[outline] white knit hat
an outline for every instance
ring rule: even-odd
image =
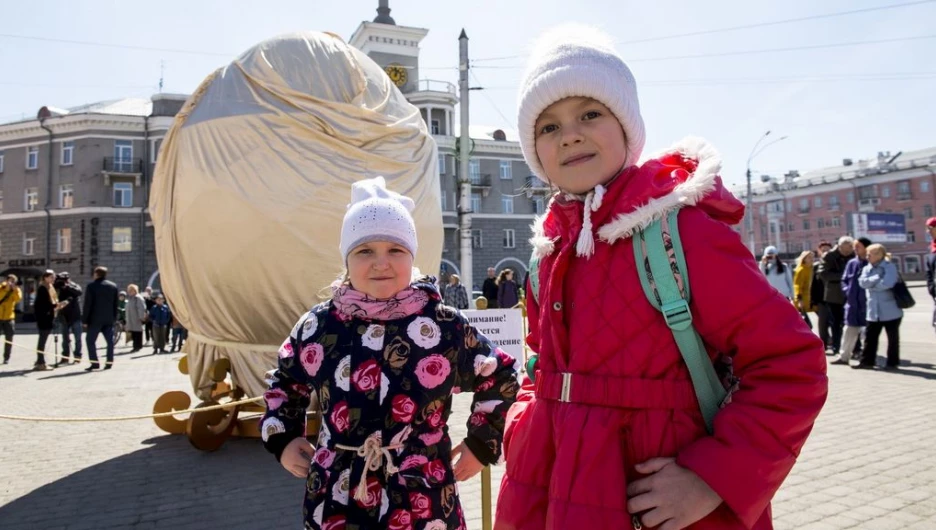
[[[411,214],[415,206],[414,200],[387,189],[384,177],[380,177],[355,182],[352,186],[351,202],[344,217],[339,247],[344,261],[353,249],[362,244],[375,241],[387,241],[403,245],[415,258],[418,246],[415,224]]]
[[[535,123],[540,114],[553,103],[569,97],[589,97],[601,102],[614,113],[625,133],[627,148],[626,165],[636,164],[645,145],[645,128],[640,112],[635,79],[626,64],[613,48],[613,39],[596,28],[580,25],[563,25],[543,33],[534,46],[519,93],[519,117],[518,121],[520,141],[525,160],[535,175],[544,181],[548,181],[535,150]]]

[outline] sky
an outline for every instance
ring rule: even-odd
[[[788,137],[764,149],[751,163],[753,173],[779,176],[794,168],[801,172],[840,164],[843,158],[874,158],[879,151],[908,151],[936,146],[936,0],[785,0],[634,1],[626,0],[477,0],[459,3],[446,0],[389,0],[396,24],[429,29],[420,49],[420,77],[457,82],[458,36],[463,28],[469,37],[473,85],[485,89],[471,92],[470,123],[515,129],[517,89],[530,43],[546,28],[571,21],[594,25],[609,33],[637,79],[640,107],[647,128],[647,153],[662,149],[690,134],[704,137],[723,154],[723,177],[730,185],[743,182],[749,154],[768,129],[768,140]],[[332,31],[348,40],[361,22],[376,17],[377,0],[180,1],[132,2],[121,0],[0,0],[0,122],[32,118],[42,105],[66,108],[106,99],[152,96],[163,76],[163,92],[190,94],[206,76],[255,44],[279,34],[305,30]],[[759,24],[754,28],[726,29]]]

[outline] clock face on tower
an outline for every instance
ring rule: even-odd
[[[398,65],[390,65],[385,67],[385,71],[393,83],[398,87],[403,87],[406,83],[408,79],[408,73],[405,67]]]

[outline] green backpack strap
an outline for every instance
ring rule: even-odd
[[[539,303],[539,274],[538,274],[540,258],[535,255],[531,257],[528,268],[528,272],[530,284],[530,289],[537,304]]]
[[[661,312],[674,337],[684,361],[689,369],[693,385],[708,432],[712,434],[714,418],[727,395],[707,354],[703,341],[693,326],[689,303],[691,299],[688,272],[678,230],[677,220],[679,209],[669,212],[666,219],[675,263],[671,262],[665,243],[661,219],[656,221],[634,235],[633,242],[636,262],[642,287],[648,300],[654,308]],[[681,281],[677,281],[677,274],[681,275]]]
[[[537,304],[539,303],[539,266],[540,258],[535,255],[531,257],[528,268],[528,274],[530,285],[530,291],[532,291],[532,295]],[[538,355],[533,353],[527,360],[525,364],[525,370],[530,380],[535,382],[535,372],[538,359]],[[531,293],[527,293],[528,298]]]

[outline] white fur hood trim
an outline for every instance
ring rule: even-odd
[[[716,188],[716,178],[721,168],[721,155],[707,141],[699,137],[686,137],[669,148],[651,156],[651,160],[676,153],[698,161],[698,165],[693,175],[685,182],[677,186],[668,194],[651,200],[628,213],[619,215],[598,230],[599,239],[611,244],[618,240],[630,237],[635,231],[646,227],[654,221],[663,217],[673,210],[688,205],[694,205]],[[546,237],[543,224],[548,213],[548,209],[546,214],[536,219],[532,227],[534,236],[530,239],[534,257],[541,258],[554,252],[555,240]]]

